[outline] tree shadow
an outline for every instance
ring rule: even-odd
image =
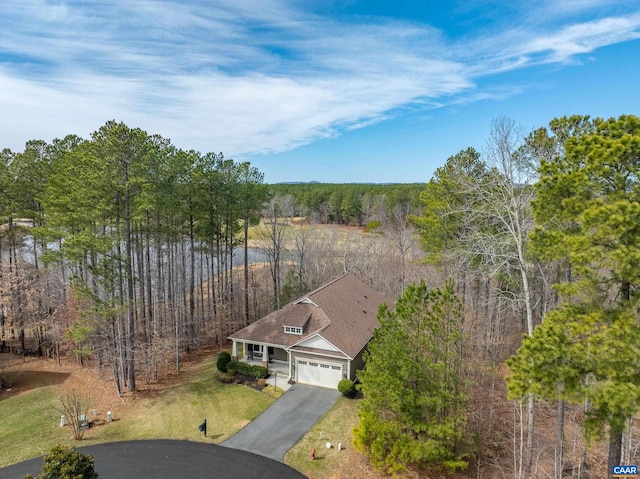
[[[0,400],[6,399],[27,391],[43,387],[62,384],[71,374],[67,372],[54,372],[31,370],[23,371],[3,371],[3,388],[1,389]]]

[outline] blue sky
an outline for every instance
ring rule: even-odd
[[[640,5],[637,0],[441,1],[389,0],[101,0],[24,0],[0,2],[0,147],[20,151],[28,139],[52,140],[73,133],[86,138],[110,119],[168,138],[179,148],[223,152],[228,159],[247,160],[265,173],[265,181],[382,182],[424,182],[453,154],[471,145],[482,152],[493,119],[506,115],[527,130],[546,125],[555,116],[578,114],[606,117],[640,113]]]

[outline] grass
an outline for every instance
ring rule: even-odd
[[[261,392],[245,386],[222,383],[215,379],[218,374],[214,357],[172,380],[168,386],[158,390],[144,390],[137,393],[119,410],[114,410],[114,422],[106,423],[106,411],[99,411],[93,427],[86,431],[83,441],[75,442],[69,427],[60,428],[59,397],[64,376],[56,377],[54,372],[35,376],[33,388],[18,395],[0,400],[0,468],[47,453],[56,443],[76,447],[108,442],[141,439],[179,439],[215,443],[225,440],[256,417],[284,392],[269,385]],[[358,454],[352,446],[351,431],[357,420],[357,401],[341,397],[327,415],[317,423],[285,457],[285,463],[300,471],[311,479],[337,478],[347,474]],[[207,438],[198,429],[198,425],[207,418]],[[317,452],[317,460],[311,461],[310,452],[313,447]],[[335,446],[327,450],[325,445],[328,440]],[[344,450],[337,451],[337,443],[342,443]]]
[[[351,241],[355,238],[363,238],[362,229],[357,227],[343,227],[338,225],[328,224],[319,224],[313,226],[314,230],[314,237],[318,240],[329,241],[335,244],[341,244],[345,241]],[[259,225],[251,226],[248,232],[249,243],[251,247],[259,247],[265,238],[265,222],[263,218]],[[307,230],[312,227],[307,224],[295,224],[290,221],[284,229],[284,242],[291,242],[301,230]]]
[[[354,458],[359,455],[353,447],[351,431],[357,422],[357,401],[343,397],[340,397],[336,404],[285,456],[285,463],[312,479],[324,479],[334,477],[338,478],[352,475],[349,471]],[[315,447],[316,453],[316,460],[311,460],[310,453]],[[331,442],[333,446],[330,450],[326,448],[326,442]],[[338,443],[342,444],[343,450],[338,450]]]
[[[244,386],[221,383],[214,378],[216,368],[214,357],[178,379],[170,387],[156,391],[142,391],[136,394],[130,403],[114,416],[114,422],[106,423],[106,412],[99,412],[94,425],[86,432],[83,441],[73,441],[70,427],[60,428],[59,395],[60,390],[55,386],[40,387],[0,401],[0,467],[5,466],[44,454],[54,445],[58,443],[77,447],[99,443],[140,439],[179,439],[217,443],[223,441],[252,420],[274,401],[269,395]],[[198,425],[207,418],[207,438],[198,429]]]
[[[56,386],[47,386],[31,390],[23,394],[0,401],[0,467],[5,466],[47,453],[52,446],[58,443],[69,444],[73,442],[69,431],[59,427],[60,413],[55,409],[58,407],[57,390]]]
[[[280,387],[275,388],[275,387],[271,385],[267,385],[262,391],[262,393],[263,393],[274,399],[279,399],[277,398],[281,397],[284,392]]]

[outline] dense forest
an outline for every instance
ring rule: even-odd
[[[526,133],[506,117],[495,120],[483,154],[471,148],[460,151],[439,168],[421,195],[424,207],[421,215],[413,219],[429,262],[444,269],[455,280],[467,311],[466,320],[472,322],[473,369],[465,376],[473,385],[471,417],[482,417],[480,431],[493,434],[482,438],[481,448],[491,447],[496,435],[512,438],[512,477],[602,477],[616,464],[632,463],[638,458],[634,419],[640,403],[640,361],[636,352],[640,333],[638,309],[638,285],[640,186],[640,118],[631,115],[607,120],[574,115],[552,120],[548,126]],[[513,430],[507,431],[485,419],[493,417],[493,388],[494,377],[485,373],[501,367],[503,359],[521,344],[512,328],[516,327],[524,339],[517,353],[508,359],[507,386],[513,405]],[[607,470],[587,446],[605,438],[608,446]],[[488,449],[474,457],[485,461],[493,457]],[[539,424],[556,424],[552,427],[535,427]],[[490,382],[489,392],[481,386]],[[479,360],[486,367],[476,368]],[[488,288],[483,296],[478,289]],[[484,396],[474,397],[480,389]]]
[[[393,406],[380,417],[449,418],[458,430],[450,437],[438,437],[438,450],[474,477],[593,477],[604,469],[593,445],[608,448],[608,465],[637,462],[638,443],[634,419],[640,400],[640,359],[636,353],[640,332],[637,310],[640,254],[640,119],[632,115],[606,120],[577,115],[552,120],[549,125],[527,133],[506,117],[495,120],[483,151],[468,147],[448,158],[424,184],[265,184],[261,173],[249,164],[226,159],[220,154],[178,150],[166,139],[111,121],[86,140],[72,135],[52,142],[30,141],[22,152],[2,151],[0,158],[0,314],[3,348],[21,348],[52,358],[67,353],[111,373],[119,395],[180,366],[181,357],[204,345],[225,346],[226,336],[305,292],[350,270],[411,312],[412,296],[440,307],[439,287],[461,313],[450,320],[461,331],[454,350],[415,337],[416,350],[431,358],[450,357],[452,368],[444,377],[455,386],[456,407],[435,395],[452,395],[451,390],[413,379],[400,385],[401,414]],[[376,453],[386,468],[420,467],[429,462],[421,456],[444,429],[399,423],[402,436],[415,439],[406,456],[376,441]],[[388,328],[405,339],[419,329],[410,316],[407,329]],[[384,316],[400,322],[402,313],[385,310]],[[435,397],[425,410],[416,409],[424,397]],[[383,402],[394,394],[383,380]],[[405,456],[402,466],[384,462]],[[369,443],[364,430],[361,442],[365,454]],[[416,394],[402,394],[409,386]]]
[[[405,184],[342,184],[296,183],[291,184],[279,183],[268,186],[273,196],[290,196],[293,200],[296,216],[310,217],[314,221],[327,224],[342,224],[362,226],[367,225],[373,221],[370,227],[380,226],[382,221],[390,216],[396,216],[403,219],[420,207],[419,194],[424,189],[425,183]]]

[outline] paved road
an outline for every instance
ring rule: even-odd
[[[278,461],[282,461],[286,452],[298,442],[304,435],[336,402],[340,394],[337,390],[305,385],[295,384],[266,410],[253,421],[230,438],[221,443],[222,446],[252,452]]]
[[[304,475],[281,463],[264,457],[240,450],[236,450],[205,443],[169,440],[145,440],[103,444],[78,448],[79,451],[93,455],[94,459],[95,469],[101,479],[129,479],[133,478],[148,479],[200,479],[204,477],[214,477],[218,479],[306,479]],[[21,479],[27,474],[37,477],[43,464],[42,457],[12,466],[0,470],[0,478],[5,479]]]

